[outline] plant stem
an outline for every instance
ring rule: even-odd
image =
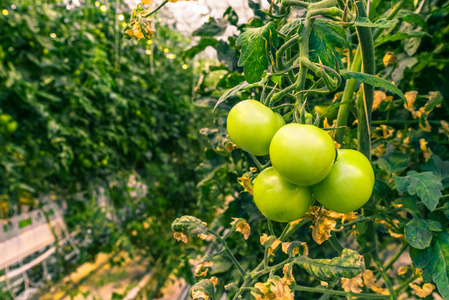
[[[290,7],[288,6],[299,7],[306,8],[311,4],[302,1],[296,0],[283,0],[282,3],[281,7]]]
[[[340,254],[341,254],[344,248],[340,243],[335,234],[333,234],[329,239],[328,241],[334,249],[335,250]]]
[[[371,254],[372,257],[377,266],[378,267],[382,277],[389,291],[390,295],[390,299],[396,300],[398,298],[397,297],[390,279],[385,270],[383,267],[382,262],[379,257],[376,250],[377,249],[377,245],[374,250]]]
[[[224,239],[222,238],[212,230],[207,230],[212,234],[213,234],[222,245],[223,247],[223,249],[234,264],[237,268],[242,277],[245,278],[247,275],[247,273],[242,267],[230,250],[226,243]]]
[[[253,160],[260,172],[261,171],[264,169],[264,168],[257,158],[251,153],[248,152],[248,153]]]
[[[284,69],[283,59],[282,61],[282,59],[287,49],[292,46],[296,43],[300,41],[301,37],[298,35],[294,37],[293,37],[282,45],[276,52],[276,62],[277,70],[280,71]]]
[[[349,115],[353,104],[352,100],[357,82],[355,79],[351,78],[351,79],[347,80],[341,100],[342,104],[339,109],[337,117],[337,122],[336,126],[341,128],[336,130],[335,135],[335,141],[340,144],[342,143],[345,132],[345,130]],[[352,63],[351,64],[351,71],[355,72],[359,72],[361,68],[361,54],[360,47],[358,47]]]
[[[421,276],[419,274],[415,274],[415,275],[402,284],[402,285],[395,289],[395,292],[398,293],[405,288],[409,286],[409,284],[413,282],[415,280]]]
[[[407,249],[408,245],[408,244],[404,242],[401,247],[393,256],[390,260],[385,266],[384,269],[387,270],[392,266],[406,249]]]
[[[374,86],[363,83],[363,101],[359,100],[357,105],[358,121],[357,131],[359,151],[365,155],[370,161],[371,154],[370,131],[371,114],[374,96]],[[375,75],[375,58],[373,38],[371,29],[364,27],[356,27],[358,37],[362,54],[362,72],[366,74]],[[357,7],[360,17],[367,17],[366,10],[363,2],[360,1],[355,3]]]
[[[321,288],[315,288],[296,285],[293,289],[293,290],[298,291],[302,291],[315,293],[328,294],[339,296],[348,296],[356,297],[362,299],[389,299],[389,295],[380,295],[368,293],[356,293],[341,291],[334,290]]]
[[[164,0],[157,8],[152,11],[147,15],[144,17],[149,17],[155,13],[163,7],[164,5],[168,3],[168,0]]]
[[[267,219],[269,231],[270,233],[270,235],[276,236],[274,232],[273,227],[271,220]]]
[[[352,104],[345,104],[340,107],[337,118],[337,126],[346,126],[351,108],[352,108]],[[346,84],[342,98],[341,102],[347,101],[352,99],[355,91],[356,83],[357,83],[355,79],[348,79]],[[361,68],[361,50],[360,45],[357,48],[356,53],[352,62],[347,62],[350,67],[352,72],[360,72]],[[400,9],[408,0],[402,0],[394,6],[392,10],[389,14],[386,19],[389,20],[393,19]],[[344,129],[338,129],[335,134],[335,140],[340,144],[342,143],[345,131]],[[373,40],[376,40],[380,35],[384,29],[380,28],[374,32],[373,36]]]

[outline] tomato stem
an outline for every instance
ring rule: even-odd
[[[147,15],[144,17],[149,17],[155,13],[159,10],[169,2],[168,0],[164,0],[157,8],[152,11]]]
[[[276,236],[273,229],[273,225],[271,221],[272,220],[267,219],[268,226],[270,234],[271,235]]]
[[[220,252],[224,250],[228,256],[237,268],[241,276],[244,278],[247,276],[247,272],[245,271],[232,253],[227,245],[225,240],[212,230],[208,229],[208,232],[214,235],[223,247],[223,248]]]
[[[262,165],[256,157],[256,156],[251,153],[248,152],[248,153],[256,165],[259,171],[260,171],[264,170],[264,166]]]

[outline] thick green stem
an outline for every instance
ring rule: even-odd
[[[261,171],[265,168],[263,166],[259,161],[253,154],[248,152],[248,153],[256,165],[259,171]]]
[[[284,43],[276,52],[276,60],[277,70],[279,71],[284,70],[284,66],[283,61],[282,59],[287,49],[288,49],[296,43],[300,41],[300,37],[299,35],[297,36],[292,38]]]
[[[337,127],[346,126],[350,111],[352,107],[352,103],[348,102],[348,104],[342,105],[339,110],[337,120]],[[357,81],[353,79],[348,79],[346,84],[342,98],[341,102],[352,100],[354,94]],[[353,72],[360,72],[361,68],[361,50],[360,45],[356,51],[353,61],[348,62],[348,65],[350,65],[350,70]],[[398,12],[407,1],[408,0],[400,0],[393,8],[389,14],[386,19],[389,20],[393,19]],[[338,129],[335,134],[335,140],[341,144],[343,140],[345,129]],[[374,32],[373,36],[373,40],[376,40],[380,35],[384,29],[380,28]],[[349,47],[349,51],[352,49]]]
[[[370,126],[374,93],[374,86],[363,83],[362,85],[363,89],[363,98],[358,100],[357,118],[358,120],[358,145],[359,151],[365,155],[370,161],[371,155]],[[375,58],[373,38],[371,28],[363,27],[356,27],[358,37],[362,54],[362,72],[366,74],[375,75]],[[363,1],[356,2],[357,8],[361,17],[367,17],[366,10]]]
[[[296,0],[283,0],[282,3],[281,7],[297,7],[306,8],[311,4],[302,1]]]
[[[147,15],[144,17],[148,17],[152,15],[162,8],[166,4],[170,1],[167,0],[164,0],[157,8],[152,11]]]
[[[354,93],[357,82],[355,79],[350,79],[346,81],[346,85],[343,93],[341,102],[345,104],[340,106],[337,117],[337,122],[336,126],[342,128],[338,128],[335,132],[335,139],[337,143],[341,144],[343,141],[344,134],[350,111],[351,111],[354,102],[350,101],[354,98]],[[351,72],[359,72],[361,68],[361,61],[362,63],[360,47],[359,49],[358,47],[353,61],[351,64]]]

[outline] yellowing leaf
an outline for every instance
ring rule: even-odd
[[[236,144],[231,141],[227,140],[228,141],[224,141],[224,147],[226,151],[231,152],[234,150],[235,150],[239,148]]]
[[[398,269],[398,275],[402,275],[406,273],[408,270],[408,266],[406,265],[402,266]]]
[[[397,66],[398,64],[398,60],[394,52],[388,51],[383,58],[383,62],[385,67],[389,66],[387,65],[392,65]]]
[[[214,276],[213,275],[210,279],[211,283],[212,282],[214,286],[215,287],[218,282],[218,278]]]
[[[265,243],[269,238],[269,237],[265,232],[260,238],[260,242],[263,247]]]
[[[411,283],[409,285],[412,289],[416,291],[416,295],[419,297],[424,298],[431,294],[435,288],[435,287],[433,284],[429,283],[425,283],[422,288],[415,284]]]
[[[404,236],[403,234],[395,233],[391,228],[389,229],[388,230],[388,231],[390,235],[391,236],[395,238],[403,238]]]
[[[203,233],[199,233],[198,236],[200,239],[205,240],[207,238],[207,234]]]
[[[441,126],[443,126],[439,129],[439,133],[444,133],[449,139],[449,123],[445,121],[442,120],[441,122]]]
[[[129,35],[131,37],[135,37],[139,40],[143,38],[144,38],[144,34],[142,33],[140,24],[136,24],[138,23],[134,24],[132,28],[125,31],[125,33]]]
[[[410,91],[405,93],[406,103],[404,103],[404,107],[408,110],[412,112],[416,111],[415,110],[414,104],[416,100],[418,93],[417,91]]]
[[[181,232],[174,232],[174,238],[178,240],[179,241],[183,241],[181,242],[187,243],[187,236],[185,235]]]
[[[241,232],[243,235],[245,240],[247,240],[250,234],[250,227],[248,223],[242,219],[234,218],[233,217],[234,221],[230,223],[232,224],[230,225],[236,225],[236,231]]]
[[[372,108],[373,111],[377,109],[383,101],[386,101],[390,102],[394,99],[392,98],[394,97],[388,96],[388,98],[385,92],[376,90],[375,92],[374,90],[373,110]]]
[[[197,265],[194,270],[194,274],[197,276],[207,276],[207,273],[209,269],[213,264],[213,261],[207,261],[205,262]]]
[[[420,147],[423,152],[423,156],[424,156],[426,162],[428,162],[431,157],[431,153],[432,154],[429,148],[427,148],[427,146],[428,142],[423,138],[422,137],[419,141],[420,143]]]
[[[272,240],[270,247],[268,250],[268,254],[274,256],[274,250],[276,250],[276,249],[281,243],[281,241],[274,237]]]
[[[288,253],[288,249],[291,243],[292,242],[285,242],[283,243],[282,244],[282,252],[286,253],[286,254]]]
[[[290,284],[295,281],[295,279],[293,275],[291,265],[289,264],[285,264],[283,268],[283,272],[284,276],[283,278],[286,282],[287,284],[291,285]],[[288,280],[288,283],[287,282]]]
[[[347,292],[351,291],[351,292],[355,293],[359,293],[363,291],[362,290],[359,286],[363,286],[362,278],[362,274],[360,274],[355,277],[350,279],[346,278],[342,278],[342,288]]]
[[[249,192],[252,196],[253,195],[253,191],[248,174],[243,174],[242,177],[237,178],[238,182],[244,187],[245,191]]]
[[[252,291],[251,290],[251,294],[258,300],[261,300],[265,298],[265,294],[266,295],[268,291],[266,285],[266,284],[259,282],[257,283],[256,283],[254,287],[259,290],[262,295],[263,293],[263,296],[262,297],[259,293]]]
[[[282,281],[278,280],[269,279],[268,282],[271,282],[270,288],[270,292],[274,294],[277,298],[270,298],[268,299],[288,300],[294,300],[294,294],[290,289],[287,283],[283,283]]]
[[[392,137],[395,130],[392,128],[390,128],[386,125],[380,125],[381,130],[382,128],[383,138],[386,139]]]
[[[372,149],[371,153],[376,156],[379,157],[381,157],[384,153],[386,149],[386,145],[384,144],[380,144],[380,145]]]
[[[208,300],[209,298],[210,297],[206,295],[203,291],[197,290],[192,293],[192,298],[193,300],[198,299]]]
[[[327,218],[323,216],[322,217],[318,217],[314,225],[311,226],[312,230],[312,237],[317,244],[321,244],[332,236],[330,232],[335,229],[336,223],[336,221]]]

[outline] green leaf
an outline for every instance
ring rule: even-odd
[[[428,223],[424,220],[417,218],[412,219],[405,227],[405,237],[412,247],[419,249],[424,249],[430,246],[432,238],[432,233],[429,228]]]
[[[438,156],[434,154],[433,156],[432,154],[432,160],[427,164],[422,167],[423,172],[424,171],[430,171],[437,175],[441,177],[443,186],[445,188],[449,187],[449,161],[444,161]]]
[[[427,207],[429,210],[433,211],[439,203],[439,199],[442,195],[441,190],[443,190],[443,186],[441,182],[441,178],[431,172],[425,172],[419,173],[415,171],[409,171],[405,177],[394,176],[394,181],[396,185],[397,190],[402,193],[407,191],[411,195],[417,195]]]
[[[428,281],[432,280],[436,285],[441,296],[445,299],[449,299],[449,233],[443,232],[434,237],[431,246],[423,250],[417,250],[412,248],[410,251],[410,255],[415,266],[423,270],[423,277],[424,281]]]
[[[394,85],[388,81],[382,78],[372,75],[356,72],[352,72],[345,70],[341,70],[341,73],[342,77],[346,79],[353,78],[361,82],[372,85],[375,87],[381,87],[386,89],[399,95],[402,99],[406,100],[405,96],[404,95],[401,90],[400,90]]]
[[[235,94],[241,90],[246,90],[253,87],[260,86],[264,83],[265,80],[264,80],[254,83],[251,84],[245,81],[244,81],[232,88],[228,90],[220,97],[215,106],[214,109],[215,110],[219,104],[223,102],[227,99],[234,96]]]
[[[383,155],[377,160],[372,164],[376,164],[382,170],[389,174],[396,173],[403,171],[407,168],[410,161],[410,156],[401,152],[393,147],[387,147],[387,149]]]
[[[342,277],[347,278],[352,278],[363,272],[365,270],[365,266],[363,258],[358,252],[348,249],[343,249],[341,257],[336,257],[332,259],[314,259],[304,256],[297,257],[294,262],[295,263],[306,270],[312,276],[321,281],[329,282]]]
[[[214,46],[218,45],[218,43],[217,39],[213,38],[202,37],[198,44],[194,46],[191,47],[183,52],[182,56],[183,60],[190,59],[191,59],[199,53],[206,49],[209,46]]]
[[[212,37],[222,35],[226,30],[228,23],[228,22],[220,18],[217,22],[214,18],[210,18],[208,22],[204,23],[201,27],[195,30],[192,34],[193,36]]]
[[[384,28],[388,28],[392,27],[397,24],[398,21],[396,20],[392,20],[380,19],[374,22],[374,23],[369,20],[368,18],[364,17],[360,17],[355,21],[354,26],[361,27],[365,27]]]
[[[418,31],[414,32],[397,32],[391,35],[383,35],[379,37],[375,45],[376,48],[385,43],[390,42],[403,40],[411,38],[417,38],[425,36],[429,35],[428,34],[424,32]]]
[[[344,30],[338,25],[323,21],[317,18],[314,23],[314,27],[310,39],[310,45],[311,49],[310,56],[310,60],[319,63],[321,58],[321,62],[325,65],[334,68],[336,67],[334,58],[334,54],[339,59],[339,55],[335,48],[347,48],[346,39],[342,36],[344,36]]]
[[[271,22],[260,28],[250,28],[248,29],[240,35],[236,42],[237,45],[242,46],[241,55],[237,65],[244,66],[244,73],[247,83],[254,83],[259,81],[263,73],[268,67],[267,46],[271,38],[274,46],[278,46],[278,39],[275,24]]]
[[[280,30],[281,33],[286,35],[290,34],[293,30],[297,30],[301,25],[302,24],[302,20],[300,19],[296,19],[291,21],[290,21],[285,24]]]

